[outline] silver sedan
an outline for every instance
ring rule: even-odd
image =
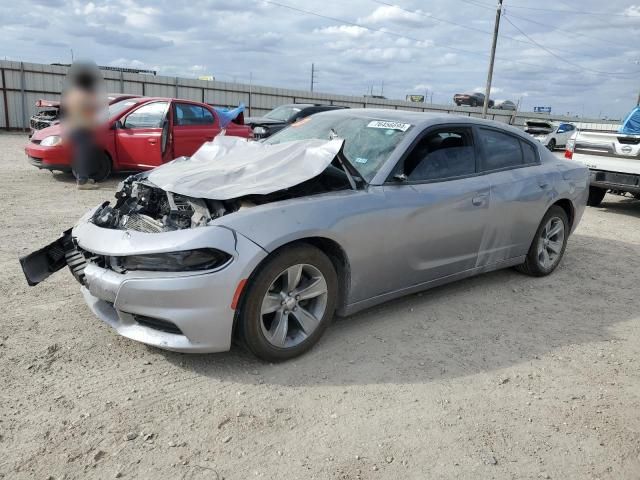
[[[459,116],[367,109],[349,109],[318,114],[301,120],[261,143],[221,136],[204,145],[192,158],[182,158],[123,181],[113,204],[106,202],[87,213],[76,226],[52,244],[20,260],[29,283],[34,285],[68,264],[91,310],[123,336],[165,349],[186,352],[218,352],[228,350],[235,337],[259,357],[272,361],[288,359],[304,352],[317,342],[335,314],[348,315],[388,300],[470,276],[512,266],[532,276],[548,275],[560,264],[569,236],[581,220],[588,193],[588,169],[577,162],[559,159],[518,129],[500,123]]]

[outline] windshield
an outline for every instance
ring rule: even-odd
[[[369,118],[351,117],[340,114],[325,113],[319,115],[308,117],[264,140],[268,144],[276,144],[296,140],[341,138],[345,140],[343,152],[345,156],[350,163],[366,181],[371,181],[380,168],[411,127],[411,124],[392,121],[376,120]]]
[[[265,117],[271,119],[285,122],[287,121],[296,114],[302,110],[293,106],[281,106],[274,109],[266,114]]]
[[[135,100],[129,99],[124,99],[114,103],[108,106],[108,118],[112,118],[130,107],[137,103]]]

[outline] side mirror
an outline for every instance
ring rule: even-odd
[[[114,130],[121,129],[125,128],[121,120],[118,120],[112,124],[112,129]]]

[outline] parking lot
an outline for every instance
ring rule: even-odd
[[[2,204],[0,306],[0,373],[3,383],[0,417],[0,479],[125,478],[245,479],[250,478],[422,479],[427,478],[497,478],[608,479],[637,478],[640,467],[640,274],[636,265],[640,254],[640,201],[608,195],[601,208],[588,208],[557,272],[545,278],[531,278],[509,270],[484,275],[399,300],[334,322],[316,348],[298,359],[280,364],[265,364],[237,347],[227,354],[183,355],[154,349],[118,336],[89,312],[71,275],[63,270],[38,287],[28,288],[17,258],[52,241],[90,207],[111,198],[121,176],[108,180],[97,191],[77,191],[72,176],[39,171],[27,164],[23,150],[26,134],[0,134],[0,197]]]

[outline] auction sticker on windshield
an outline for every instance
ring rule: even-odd
[[[408,123],[404,123],[389,121],[382,121],[378,120],[376,121],[372,121],[366,126],[370,128],[391,129],[406,132],[412,125]]]

